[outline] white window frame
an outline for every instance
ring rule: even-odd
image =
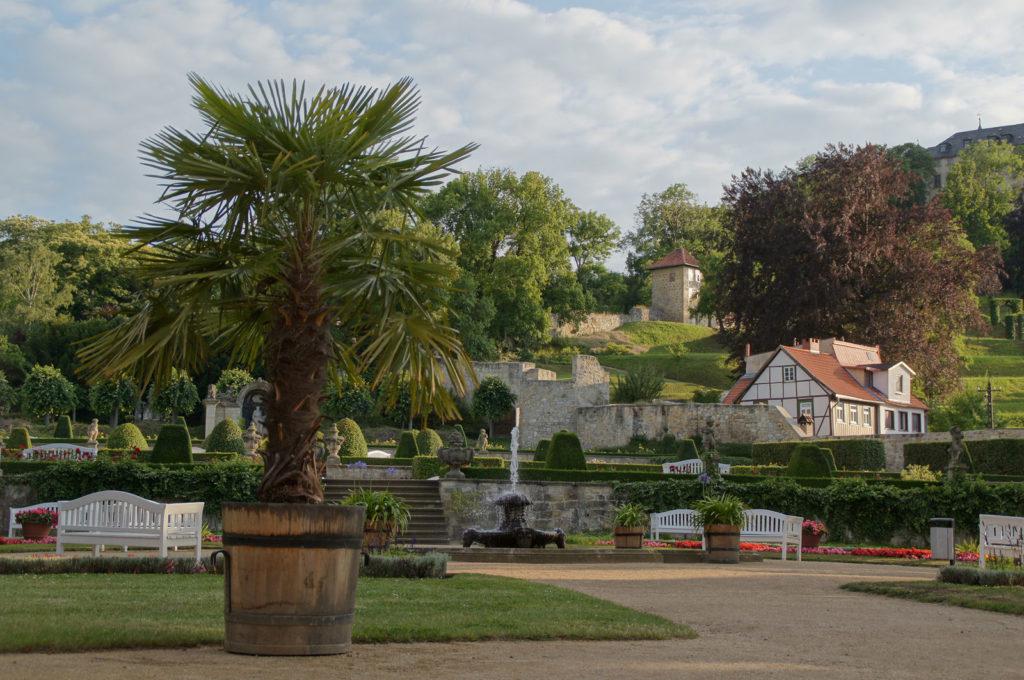
[[[909,412],[900,410],[897,414],[897,423],[898,431],[903,432],[910,432],[910,421]]]
[[[900,395],[904,394],[905,389],[904,380],[904,376],[902,373],[897,376],[896,389],[896,394],[900,394]]]
[[[813,410],[813,399],[802,399],[797,402],[797,417],[804,415],[804,411],[800,406],[805,404],[810,406],[807,412],[808,417],[813,418],[814,415]]]
[[[862,424],[867,427],[872,427],[872,408],[869,406],[863,406],[863,413]]]
[[[784,382],[792,382],[796,380],[796,367],[792,365],[782,366],[782,374]]]
[[[837,402],[834,410],[836,415],[836,421],[839,422],[845,423],[845,404],[842,402]]]
[[[849,425],[859,425],[859,407],[855,404],[851,404],[849,410]]]

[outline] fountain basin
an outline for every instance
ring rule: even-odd
[[[478,542],[488,548],[542,548],[552,542],[560,549],[565,549],[565,533],[560,529],[545,531],[526,526],[525,513],[528,506],[533,503],[522,493],[511,492],[501,496],[492,503],[500,510],[502,517],[498,528],[493,530],[484,530],[473,528],[465,530],[462,535],[463,547],[467,548]]]

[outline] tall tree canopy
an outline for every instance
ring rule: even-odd
[[[928,199],[929,189],[934,181],[935,171],[935,162],[928,150],[916,143],[904,143],[888,149],[889,156],[900,163],[903,169],[912,174],[910,194],[913,201],[918,204],[924,204]]]
[[[216,351],[230,352],[233,364],[252,370],[260,360],[271,389],[266,408],[267,443],[259,500],[266,502],[322,502],[323,495],[313,449],[321,422],[319,401],[332,370],[371,369],[374,384],[406,377],[413,409],[457,413],[443,378],[472,373],[455,332],[447,325],[442,303],[454,274],[444,260],[444,245],[416,231],[420,200],[475,148],[471,145],[449,153],[430,149],[424,138],[411,134],[420,96],[408,78],[381,90],[344,85],[307,94],[304,86],[275,81],[250,87],[246,95],[228,93],[191,74],[190,79],[202,128],[195,133],[169,128],[143,143],[143,160],[165,184],[161,199],[172,218],[151,216],[126,230],[129,237],[148,247],[138,253],[138,274],[153,286],[140,310],[124,323],[99,336],[79,353],[94,378],[115,377],[129,371],[139,385],[167,385],[174,367],[195,372]],[[396,225],[394,211],[406,217]]]
[[[570,264],[570,232],[576,229],[576,244],[593,243],[601,240],[596,233],[603,227],[614,227],[612,223],[596,215],[586,220],[586,231],[580,229],[580,212],[554,181],[538,172],[528,172],[520,176],[507,169],[491,169],[460,175],[424,202],[424,213],[446,233],[455,238],[459,248],[458,265],[471,279],[476,296],[494,309],[488,335],[504,350],[529,350],[547,340],[550,313],[554,312],[564,319],[574,319],[586,313],[586,298]]]
[[[999,141],[984,140],[974,143],[961,151],[950,171],[942,195],[942,202],[948,208],[975,246],[995,245],[1004,255],[1010,251],[1011,245],[1004,222],[1014,206],[1024,174],[1024,149]]]
[[[748,169],[727,187],[724,198],[733,245],[714,283],[721,314],[729,316],[728,333],[735,354],[747,343],[762,351],[801,337],[840,337],[881,346],[886,356],[907,361],[919,373],[929,395],[943,395],[958,384],[959,360],[954,342],[970,324],[979,320],[975,290],[994,286],[995,256],[991,249],[976,251],[946,210],[934,202],[922,206],[909,201],[916,178],[877,146],[829,146],[803,170],[768,171]]]

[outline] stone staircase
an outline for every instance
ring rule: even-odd
[[[445,545],[449,543],[444,512],[440,496],[438,482],[429,480],[393,480],[341,479],[325,481],[325,500],[329,502],[340,500],[348,495],[352,490],[363,489],[378,491],[389,491],[405,501],[411,511],[411,517],[407,530],[396,539],[397,543],[408,545]]]

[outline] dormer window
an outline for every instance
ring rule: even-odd
[[[905,376],[901,374],[897,377],[896,392],[898,394],[904,394],[905,390]]]

